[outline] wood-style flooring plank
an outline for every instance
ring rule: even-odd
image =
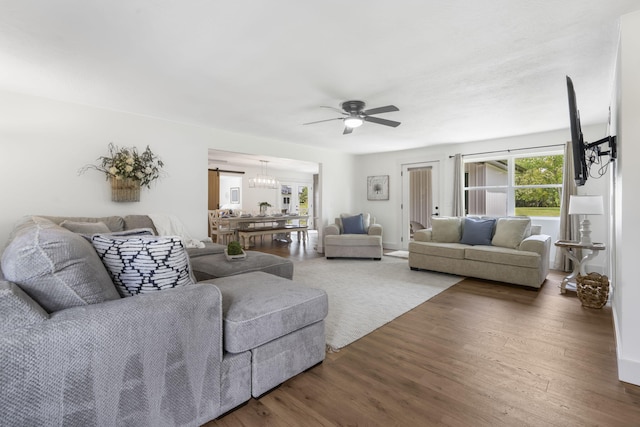
[[[466,279],[379,329],[335,353],[329,353],[323,363],[293,378],[258,400],[254,400],[206,426],[285,426],[294,425],[317,426],[405,426],[426,425],[449,426],[640,426],[640,388],[617,380],[616,347],[610,306],[600,309],[583,308],[574,293],[560,294],[558,286],[563,274],[552,272],[541,290],[533,290],[478,279]],[[268,242],[254,249],[300,260],[315,258],[316,235],[310,233],[311,241],[301,244],[294,242],[288,245]]]

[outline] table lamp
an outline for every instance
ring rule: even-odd
[[[602,196],[585,196],[571,195],[570,198],[568,214],[571,215],[585,215],[581,222],[580,231],[580,244],[585,245],[592,245],[591,237],[590,222],[587,217],[587,215],[600,215],[604,214],[603,204],[603,200]]]

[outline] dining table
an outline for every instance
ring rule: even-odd
[[[220,218],[220,223],[235,231],[236,237],[241,243],[246,250],[251,246],[251,239],[258,236],[273,235],[276,240],[282,240],[291,243],[291,233],[295,231],[298,235],[298,240],[302,239],[307,241],[307,225],[308,215],[290,214],[276,214],[274,215],[254,215],[226,216]]]

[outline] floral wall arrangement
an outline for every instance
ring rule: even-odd
[[[80,169],[80,174],[92,169],[105,173],[106,180],[111,180],[112,192],[112,200],[122,202],[139,201],[141,185],[150,189],[150,184],[161,176],[164,163],[151,150],[149,146],[140,154],[136,147],[119,147],[111,142],[108,146],[109,155],[105,156],[99,156],[97,165],[87,165]]]

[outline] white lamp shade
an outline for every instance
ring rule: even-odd
[[[602,196],[583,196],[571,195],[570,198],[568,214],[573,215],[604,215],[603,200]]]

